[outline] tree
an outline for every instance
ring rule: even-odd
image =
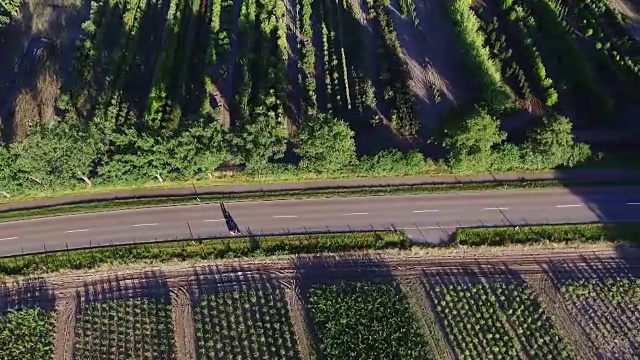
[[[295,139],[296,147],[295,152],[303,158],[299,166],[313,171],[324,172],[333,172],[338,171],[355,162],[356,156],[354,133],[344,121],[335,119],[328,115],[324,114],[308,116],[304,121]]]
[[[24,141],[11,147],[15,161],[13,167],[16,173],[16,181],[22,181],[27,178],[27,184],[34,185],[67,187],[71,184],[83,178],[89,178],[92,166],[102,149],[99,143],[78,125],[64,122],[52,122],[48,124],[36,124]]]
[[[454,168],[464,172],[471,172],[486,171],[490,169],[495,159],[495,148],[503,142],[506,138],[507,134],[499,129],[499,121],[488,114],[485,110],[480,109],[476,109],[463,118],[463,121],[448,127],[445,131],[445,137],[443,143],[449,152],[449,161]]]
[[[542,120],[538,126],[532,130],[527,141],[524,145],[524,149],[528,166],[534,169],[547,169],[554,168],[558,166],[573,166],[587,159],[591,154],[590,148],[587,144],[577,143],[573,140],[571,122],[565,117],[557,115],[553,115]]]
[[[284,125],[284,119],[272,111],[266,111],[259,108],[253,112],[252,118],[246,118],[244,125],[238,128],[232,136],[232,140],[234,143],[234,153],[237,155],[238,159],[246,164],[248,169],[260,169],[267,165],[269,161],[282,158],[286,149],[287,141],[287,131]]]
[[[200,120],[192,123],[191,127],[176,136],[165,138],[161,138],[138,132],[133,129],[123,129],[115,133],[112,137],[112,149],[113,155],[105,161],[105,165],[100,170],[100,174],[107,179],[123,181],[128,180],[136,181],[145,180],[150,180],[159,175],[163,178],[177,179],[182,178],[192,178],[196,176],[213,170],[228,159],[228,152],[224,146],[224,134],[219,124]]]

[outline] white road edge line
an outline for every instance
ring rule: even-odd
[[[579,204],[572,204],[568,205],[556,205],[556,208],[561,208],[576,207],[580,207],[583,205]]]
[[[67,233],[84,232],[91,230],[89,229],[76,229],[78,230],[74,230],[64,231]]]
[[[416,213],[420,213],[433,212],[437,212],[440,210],[416,210],[412,212]]]
[[[510,208],[506,207],[494,207],[490,208],[484,208],[484,210],[507,210]]]
[[[134,227],[149,226],[155,226],[160,224],[157,223],[150,223],[146,224],[139,224],[133,225]]]
[[[17,239],[19,238],[17,237],[7,237],[9,238],[4,238],[0,239],[0,241],[12,240]]]
[[[363,212],[358,212],[354,213],[348,213],[342,214],[343,216],[352,215],[366,215],[369,213]]]
[[[273,218],[296,218],[299,216],[295,215],[275,215],[277,216],[273,216]]]
[[[225,221],[225,219],[211,219],[207,220],[203,220],[206,222],[216,222]]]
[[[629,203],[625,203],[628,205],[640,205],[640,202],[627,202]]]

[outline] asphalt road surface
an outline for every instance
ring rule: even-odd
[[[631,188],[514,190],[468,193],[454,193],[404,196],[389,196],[226,203],[226,210],[242,233],[264,234],[383,229],[402,229],[415,241],[440,242],[447,238],[459,227],[490,225],[509,225],[603,221],[640,221],[640,188]],[[65,216],[0,223],[0,255],[88,246],[161,240],[229,236],[228,224],[218,203],[202,205],[139,209]]]

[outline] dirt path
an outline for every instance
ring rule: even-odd
[[[284,0],[286,8],[285,13],[287,54],[287,76],[286,95],[287,101],[284,105],[286,114],[288,119],[287,127],[290,134],[300,125],[301,109],[301,95],[303,91],[301,84],[300,71],[300,49],[298,45],[298,40],[300,36],[297,25],[299,21],[297,7],[297,0]]]
[[[407,299],[410,306],[413,310],[424,334],[432,354],[436,360],[452,360],[456,358],[453,352],[447,343],[446,337],[435,315],[436,307],[426,294],[424,288],[419,280],[415,279],[409,279],[401,282],[401,287]]]
[[[446,97],[451,104],[457,104],[465,101],[472,90],[467,77],[468,74],[462,54],[459,50],[459,46],[454,28],[444,7],[445,3],[435,0],[415,0],[416,8],[416,14],[421,26],[418,30],[422,33],[422,42],[420,47],[422,51],[428,58],[429,62],[427,68],[428,79],[434,87],[440,89],[443,99]]]
[[[326,75],[324,69],[325,58],[324,53],[324,48],[322,30],[322,20],[321,11],[322,7],[320,3],[321,0],[314,0],[312,7],[311,23],[312,31],[312,38],[311,40],[312,46],[315,50],[315,68],[316,90],[316,95],[318,110],[321,112],[327,112],[327,84]]]
[[[176,349],[176,358],[182,360],[196,360],[196,348],[192,307],[192,303],[189,292],[183,288],[176,289],[171,289],[172,317],[174,328],[174,338]]]
[[[640,2],[634,3],[630,0],[610,0],[611,7],[618,11],[627,21],[627,27],[635,38],[640,41]]]
[[[73,350],[74,332],[76,320],[76,312],[77,302],[74,297],[69,297],[58,300],[56,306],[57,317],[56,320],[54,340],[54,351],[53,360],[73,360]]]
[[[546,276],[533,274],[525,274],[523,277],[539,300],[545,312],[551,316],[553,322],[561,337],[567,341],[575,353],[577,359],[593,359],[597,358],[597,354],[592,347],[587,335],[583,330],[573,319],[569,314],[563,301],[557,291]]]
[[[292,281],[292,285],[289,289],[285,290],[285,296],[289,306],[294,333],[296,337],[301,359],[306,360],[314,359],[315,358],[311,340],[309,336],[310,332],[310,327],[307,322],[304,310],[304,305],[300,297],[300,289],[296,281]]]

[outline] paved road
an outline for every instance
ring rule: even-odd
[[[339,231],[353,229],[388,229],[393,227],[406,231],[414,240],[436,242],[448,237],[458,226],[557,223],[597,221],[640,221],[640,188],[631,188],[610,188],[571,190],[567,189],[553,189],[435,194],[427,195],[322,199],[227,203],[226,208],[243,233],[277,233],[315,231]],[[179,238],[214,236],[228,236],[229,232],[220,206],[212,204],[141,209],[56,217],[0,223],[0,255],[42,250],[44,244],[48,250],[101,244]]]

